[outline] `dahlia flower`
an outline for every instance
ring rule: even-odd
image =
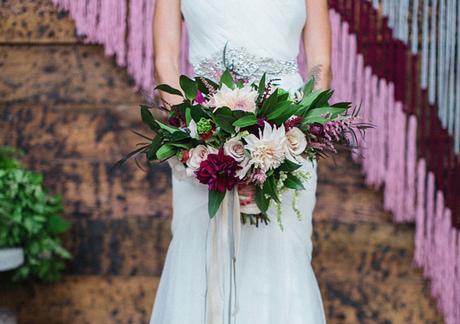
[[[232,190],[238,182],[237,172],[240,167],[237,161],[231,157],[224,154],[224,150],[220,148],[218,154],[209,154],[206,160],[202,161],[199,168],[195,173],[197,178],[200,183],[209,185],[207,189],[221,192],[225,192],[227,190]]]
[[[250,85],[245,85],[241,88],[236,87],[235,89],[231,89],[224,84],[220,90],[219,90],[213,95],[208,103],[208,106],[219,108],[220,107],[227,107],[233,110],[239,110],[249,112],[255,112],[256,108],[256,100],[258,96],[258,92],[253,89]]]
[[[278,128],[275,126],[272,127],[269,123],[265,122],[264,129],[259,131],[259,135],[258,137],[253,134],[250,134],[244,138],[246,142],[245,148],[250,152],[251,156],[250,164],[261,170],[266,171],[279,167],[286,157],[285,141],[286,141],[284,125]]]

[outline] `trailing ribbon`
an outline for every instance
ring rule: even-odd
[[[236,286],[236,261],[239,250],[241,234],[241,226],[240,203],[237,188],[227,192],[227,193],[216,216],[210,220],[209,228],[210,236],[207,242],[209,249],[209,253],[206,267],[207,273],[206,314],[206,324],[223,324],[232,322],[232,318],[236,319],[236,314],[238,311],[238,306]]]

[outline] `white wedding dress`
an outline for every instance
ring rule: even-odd
[[[209,247],[209,231],[210,221],[207,211],[207,187],[181,177],[173,166],[173,202],[172,239],[155,301],[151,324],[319,324],[326,323],[319,289],[310,263],[312,254],[312,213],[315,203],[316,181],[316,165],[308,161],[303,167],[312,177],[306,184],[306,190],[300,192],[299,205],[302,215],[300,220],[291,208],[292,192],[283,194],[282,231],[277,221],[274,210],[269,211],[272,221],[266,226],[242,225],[239,252],[236,263],[236,283],[234,289],[236,304],[227,300],[224,312],[216,323],[211,323],[207,315],[207,306]],[[249,78],[258,78],[262,72],[268,72],[269,76],[279,78],[279,86],[292,92],[304,85],[295,65],[302,30],[306,19],[305,0],[182,0],[181,8],[189,34],[189,61],[195,68],[195,73],[210,77],[222,63],[222,53],[227,43],[228,53],[227,62],[243,75]],[[231,284],[225,282],[221,287],[222,299],[227,298]]]

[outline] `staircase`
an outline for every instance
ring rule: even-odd
[[[137,138],[128,130],[139,127],[137,106],[143,99],[133,91],[133,83],[124,70],[116,66],[112,59],[105,57],[101,47],[85,44],[77,37],[71,20],[64,14],[57,12],[48,0],[0,0],[0,143],[18,147],[27,152],[24,164],[45,174],[46,182],[53,193],[63,194],[66,216],[73,224],[72,231],[65,238],[66,245],[74,255],[61,282],[54,284],[36,284],[13,288],[2,284],[0,290],[0,308],[7,307],[16,311],[19,323],[44,324],[71,323],[148,323],[150,313],[170,236],[169,226],[171,213],[170,171],[166,165],[159,165],[146,174],[131,163],[113,171],[112,163],[134,146]],[[314,226],[315,255],[314,265],[324,300],[328,323],[417,323],[443,323],[420,272],[412,264],[414,229],[409,225],[392,225],[389,215],[383,211],[382,194],[366,188],[358,166],[346,155],[340,155],[334,160],[322,160],[319,165],[320,180]]]

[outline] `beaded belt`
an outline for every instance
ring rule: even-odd
[[[279,60],[267,57],[262,57],[248,53],[244,48],[225,48],[223,52],[218,52],[208,58],[204,59],[197,64],[193,65],[194,70],[196,75],[203,76],[214,80],[218,79],[221,73],[226,69],[232,71],[238,78],[252,81],[260,79],[265,72],[269,80],[284,75],[298,73],[298,65],[296,60]]]

